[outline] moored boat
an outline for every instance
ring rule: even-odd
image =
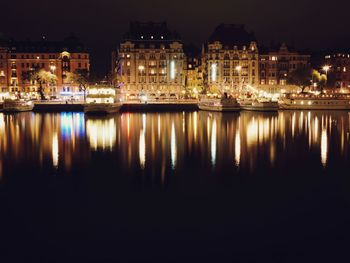
[[[116,101],[116,96],[114,87],[103,85],[95,85],[89,89],[89,93],[87,97],[87,103],[84,104],[84,113],[89,114],[107,114],[119,112],[120,109],[122,105],[122,103]]]
[[[245,110],[254,111],[262,111],[269,112],[278,111],[279,107],[279,105],[277,101],[274,101],[266,99],[244,99],[239,101],[241,108],[241,109]]]
[[[350,110],[350,94],[337,93],[327,94],[302,93],[301,93],[299,94],[286,94],[280,98],[279,104],[281,109],[290,110]]]
[[[31,100],[17,99],[14,100],[10,99],[5,99],[3,103],[3,111],[6,112],[19,112],[32,111],[34,107],[34,105]]]
[[[84,105],[84,113],[91,114],[107,114],[119,112],[120,109],[122,105],[121,103],[87,103],[85,104]]]
[[[202,110],[210,111],[227,112],[236,112],[240,110],[240,106],[236,98],[224,96],[223,98],[200,98],[200,100],[198,104],[199,109]]]

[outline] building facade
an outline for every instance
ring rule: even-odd
[[[275,85],[284,86],[288,84],[287,82],[288,76],[291,72],[300,68],[307,68],[310,64],[310,55],[305,52],[298,51],[288,48],[286,44],[283,43],[279,48],[271,48],[263,50],[260,50],[259,61],[259,67],[260,85]]]
[[[44,38],[39,41],[14,41],[12,40],[2,44],[0,48],[0,82],[2,95],[25,94],[33,98],[38,96],[38,83],[27,77],[34,72],[42,70],[55,76],[53,82],[49,83],[43,83],[43,91],[46,97],[73,97],[83,95],[79,87],[68,78],[69,73],[73,73],[79,70],[84,70],[89,71],[90,67],[89,54],[86,49],[76,37],[71,36],[60,42],[53,41],[49,41]]]
[[[183,93],[185,86],[185,55],[183,49],[183,45],[180,36],[175,32],[171,32],[168,28],[165,22],[161,23],[147,22],[149,23],[131,22],[129,31],[125,34],[117,52],[112,55],[112,70],[120,76],[122,91],[125,94],[126,98],[137,97],[141,95],[148,95],[166,97],[175,94],[178,98]]]
[[[327,72],[328,74],[333,76],[334,77],[335,85],[336,88],[346,89],[350,89],[350,53],[348,52],[336,52],[328,56],[327,54],[325,57],[325,61],[324,65],[329,65],[330,67],[330,72]]]
[[[221,24],[214,30],[207,43],[203,46],[202,55],[203,77],[204,85],[212,92],[233,92],[247,85],[257,85],[259,80],[259,55],[257,43],[253,33],[248,33],[243,25],[225,24]]]
[[[193,45],[188,45],[184,47],[185,57],[186,57],[185,74],[185,81],[186,97],[190,97],[194,98],[198,97],[198,94],[202,92],[203,88],[203,77],[201,71],[201,53],[200,49]]]

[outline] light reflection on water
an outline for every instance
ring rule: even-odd
[[[106,150],[112,150],[116,143],[116,124],[114,118],[109,118],[107,119],[103,118],[101,119],[87,119],[86,123],[86,127],[87,135],[91,149],[95,150],[99,149]]]
[[[94,118],[87,117],[82,113],[41,114],[33,113],[24,113],[11,115],[0,113],[0,176],[11,173],[11,167],[22,164],[45,167],[50,163],[53,168],[60,169],[62,173],[71,171],[72,167],[77,167],[95,162],[93,152],[104,154],[114,154],[115,162],[102,165],[115,165],[121,171],[140,170],[161,176],[163,181],[169,171],[178,172],[185,171],[189,166],[203,173],[234,173],[238,167],[240,172],[254,173],[260,171],[261,167],[265,169],[273,169],[293,162],[306,164],[313,168],[327,168],[330,162],[346,162],[349,158],[349,144],[350,118],[347,112],[301,112],[285,111],[277,113],[263,113],[245,112],[230,114],[203,112],[157,113],[124,113],[108,117]],[[317,161],[313,156],[319,156]]]

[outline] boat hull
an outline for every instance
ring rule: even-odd
[[[269,112],[277,112],[279,110],[279,106],[278,105],[274,106],[262,106],[246,105],[241,105],[241,109],[243,110],[252,111]]]
[[[326,105],[300,105],[284,104],[280,104],[280,109],[285,110],[350,110],[350,105],[330,105],[324,106]]]
[[[3,111],[6,112],[21,112],[32,111],[34,107],[34,105],[30,105],[32,106],[15,106],[3,107]]]
[[[84,107],[84,113],[89,114],[102,114],[102,115],[115,113],[119,112],[122,105],[120,104],[85,104]]]
[[[236,106],[224,106],[208,105],[198,104],[199,109],[202,110],[207,111],[224,112],[236,112],[240,111],[240,107],[238,105]]]

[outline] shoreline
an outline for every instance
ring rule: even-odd
[[[120,111],[123,112],[157,112],[166,111],[170,112],[189,111],[197,111],[198,107],[197,103],[145,103],[141,104],[135,103],[127,103],[123,104]],[[33,111],[36,112],[83,112],[83,103],[62,104],[64,103],[41,103],[39,104],[35,104]]]

